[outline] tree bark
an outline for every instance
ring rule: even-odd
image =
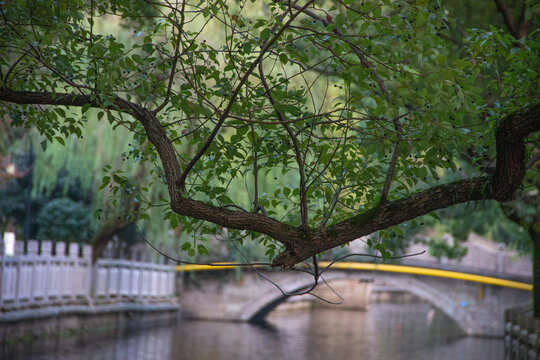
[[[532,242],[533,250],[533,313],[536,319],[540,320],[540,230],[536,231],[532,225],[529,232]]]

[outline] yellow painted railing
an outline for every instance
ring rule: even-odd
[[[481,283],[514,288],[522,290],[532,291],[533,288],[532,284],[486,276],[471,274],[454,271],[420,267],[397,265],[369,263],[347,262],[340,262],[332,265],[332,269],[349,270],[363,270],[380,271],[420,275],[449,278],[477,282]],[[178,265],[176,268],[177,271],[198,271],[217,270],[232,269],[236,267],[235,265],[216,266],[206,265]],[[329,262],[320,262],[319,266],[323,268],[329,265]]]
[[[184,272],[199,271],[220,270],[232,269],[238,267],[235,265],[222,265],[225,264],[229,264],[227,263],[223,263],[217,262],[213,264],[215,264],[219,266],[193,264],[183,265],[177,265],[176,267],[176,271],[186,271]]]
[[[331,266],[335,269],[360,270],[367,270],[393,272],[420,275],[450,278],[483,283],[525,290],[532,291],[534,285],[526,283],[492,277],[465,273],[453,271],[429,268],[386,264],[365,263],[348,262],[336,263]],[[329,262],[319,262],[320,267],[324,267],[329,265]]]

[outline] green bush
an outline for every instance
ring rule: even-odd
[[[72,241],[81,242],[88,241],[92,235],[91,220],[91,212],[88,206],[83,203],[64,198],[52,200],[42,207],[37,216],[37,222],[39,226],[39,230],[37,236],[38,239],[43,239],[59,241]]]

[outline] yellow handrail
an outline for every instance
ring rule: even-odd
[[[176,267],[176,271],[186,271],[184,272],[199,271],[220,270],[232,269],[238,267],[235,265],[229,265],[217,266],[198,264],[185,264],[181,265],[177,265]],[[213,263],[217,265],[223,264],[227,264],[229,263],[221,262],[220,262]]]
[[[465,273],[454,271],[436,269],[410,266],[383,264],[367,263],[343,262],[333,264],[332,268],[337,269],[360,270],[367,270],[393,272],[420,275],[450,278],[476,282],[514,288],[523,290],[532,291],[534,285],[526,283],[486,276]],[[329,262],[319,262],[320,267],[324,267],[329,265]]]
[[[351,270],[365,270],[404,273],[419,275],[450,278],[482,283],[530,291],[534,288],[532,284],[486,276],[465,273],[454,271],[436,269],[410,266],[369,263],[347,262],[339,262],[332,265],[332,269]],[[214,266],[208,265],[177,265],[175,271],[199,271],[234,269],[235,265]],[[329,266],[330,262],[319,262],[319,267],[324,267]],[[218,264],[229,264],[227,263],[215,263]]]

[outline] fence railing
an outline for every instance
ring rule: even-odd
[[[71,243],[44,241],[28,241],[26,252],[23,247],[25,243],[17,242],[14,257],[3,254],[3,245],[0,239],[0,309],[5,311],[54,305],[81,304],[91,305],[95,302],[136,301],[157,301],[169,299],[175,295],[175,269],[173,265],[158,264],[147,261],[112,259],[100,259],[92,266],[91,246]]]
[[[100,259],[94,269],[94,296],[98,298],[125,297],[133,299],[150,299],[168,297],[174,295],[174,287],[175,273],[173,265],[166,265],[149,263],[136,261],[105,259]]]
[[[504,347],[505,351],[504,360],[517,360],[540,359],[540,320],[534,318],[531,302],[520,306],[515,308],[509,309],[505,311],[505,330]]]

